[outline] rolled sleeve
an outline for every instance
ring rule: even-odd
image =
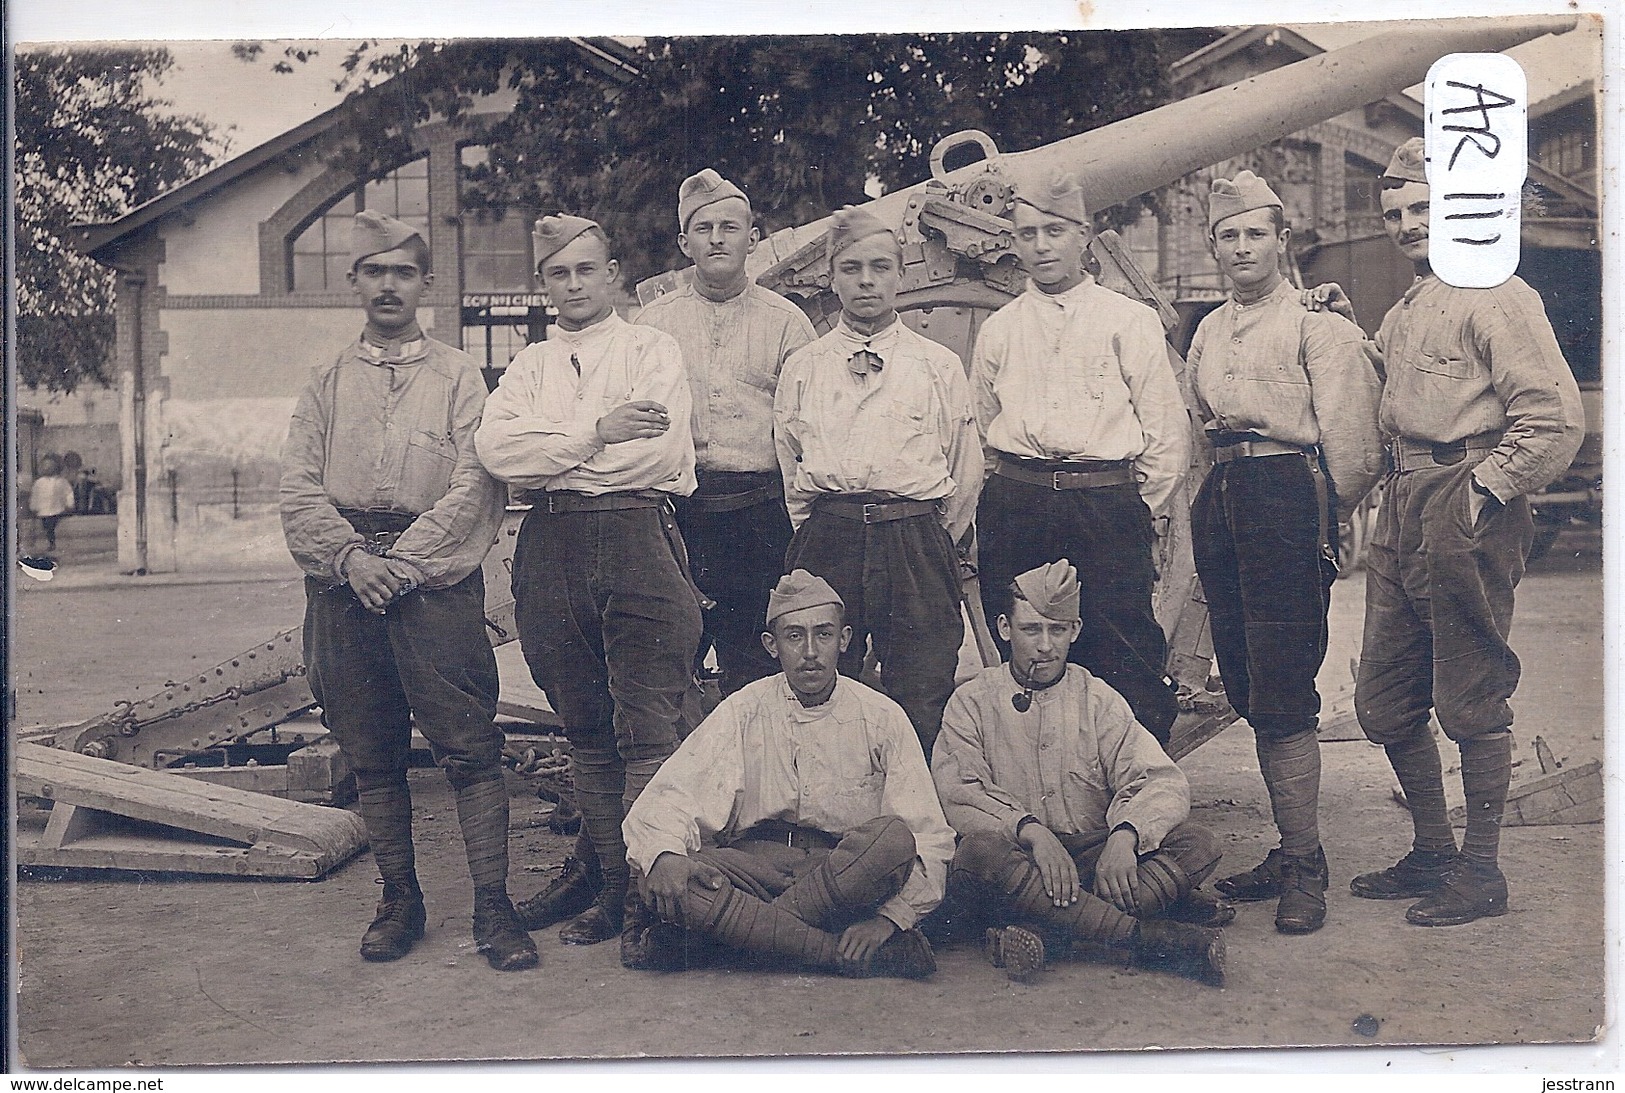
[[[1509,283],[1489,291],[1487,305],[1473,309],[1469,337],[1483,360],[1488,361],[1493,387],[1505,406],[1508,423],[1501,441],[1473,475],[1502,502],[1546,486],[1568,469],[1584,438],[1585,420],[1577,383],[1561,351],[1539,296],[1524,283]]]

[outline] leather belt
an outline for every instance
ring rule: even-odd
[[[613,511],[664,507],[671,495],[655,490],[611,492],[599,495],[590,495],[569,491],[530,490],[522,493],[522,500],[532,505],[534,511],[550,513]]]
[[[767,842],[803,850],[822,849],[831,849],[839,843],[839,837],[819,829],[777,821],[764,821],[743,832],[732,840],[732,846],[744,842]]]
[[[728,480],[735,488],[708,492],[706,476],[700,475],[699,489],[686,499],[685,506],[689,511],[701,513],[726,513],[740,510],[782,498],[782,481],[776,473],[766,471],[756,475],[739,472],[730,474]],[[755,485],[748,484],[753,480],[758,480]]]
[[[855,500],[841,500],[839,494],[825,494],[814,500],[815,511],[834,517],[870,524],[894,521],[922,515],[938,513],[941,502],[934,500],[915,500],[907,499],[867,502]]]
[[[1136,477],[1129,461],[1091,463],[1091,469],[1068,469],[1063,465],[1051,464],[1043,468],[1019,462],[1013,457],[1000,454],[992,473],[1030,484],[1045,486],[1057,491],[1092,488],[1134,483]]]
[[[1471,453],[1480,452],[1487,453],[1499,445],[1502,434],[1492,431],[1474,435],[1452,443],[1432,443],[1399,436],[1390,441],[1387,448],[1390,467],[1393,473],[1401,474],[1416,470],[1458,465]]]
[[[1237,459],[1292,454],[1311,456],[1313,452],[1303,446],[1279,441],[1258,434],[1218,432],[1209,435],[1213,445],[1215,461],[1221,463],[1229,462]]]
[[[364,540],[361,548],[370,554],[381,555],[393,547],[400,537],[417,518],[417,514],[385,510],[365,510],[339,509],[340,514]]]

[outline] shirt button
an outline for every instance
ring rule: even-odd
[[[1232,338],[1233,343],[1237,344],[1241,344],[1242,340],[1238,335]]]
[[[1226,381],[1230,381],[1234,379],[1233,374],[1227,373],[1224,377]]]

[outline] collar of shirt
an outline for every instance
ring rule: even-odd
[[[379,345],[369,340],[364,332],[357,340],[354,349],[356,357],[366,362],[380,365],[412,363],[427,356],[428,343],[425,335],[418,331],[416,336],[404,341],[393,341],[388,345]]]
[[[1407,303],[1414,299],[1421,291],[1438,281],[1437,275],[1430,271],[1429,274],[1416,276],[1412,284],[1403,294],[1402,300]]]
[[[626,321],[620,317],[619,313],[612,310],[604,319],[580,330],[572,331],[556,324],[550,329],[548,340],[562,343],[572,349],[584,348],[626,326]]]
[[[834,329],[843,347],[843,352],[850,370],[857,376],[867,376],[871,371],[879,372],[893,353],[902,323],[901,316],[897,317],[887,327],[873,335],[867,336],[858,333],[845,323],[844,315],[837,323]],[[873,357],[875,361],[860,361],[859,356],[863,352]]]
[[[1058,294],[1044,292],[1030,277],[1026,291],[1036,300],[1060,310],[1064,313],[1068,313],[1084,305],[1094,290],[1095,281],[1092,275],[1085,273],[1079,284]]]
[[[1232,292],[1229,302],[1234,309],[1239,312],[1262,305],[1286,300],[1289,296],[1296,297],[1300,290],[1284,277],[1271,293],[1252,301],[1242,301]]]

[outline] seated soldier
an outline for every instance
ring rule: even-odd
[[[751,683],[724,700],[663,765],[628,813],[623,829],[631,865],[645,876],[641,887],[659,922],[645,915],[639,944],[623,945],[623,963],[630,967],[672,967],[684,961],[683,927],[727,949],[852,976],[928,977],[936,969],[931,947],[914,925],[940,901],[954,844],[911,723],[897,703],[835,670],[851,636],[841,599],[826,581],[798,569],[778,582],[771,594],[763,643],[783,672]]]
[[[950,891],[956,901],[1006,922],[1032,923],[1064,949],[1114,950],[1144,965],[1170,968],[1217,985],[1222,983],[1225,949],[1219,926],[1235,916],[1229,905],[1195,893],[1222,855],[1215,835],[1187,821],[1190,792],[1184,775],[1132,713],[1120,695],[1066,656],[1081,627],[1077,571],[1064,559],[1017,576],[1010,588],[1011,606],[997,617],[998,632],[1012,645],[1010,663],[986,669],[957,689],[946,709],[933,760],[933,775],[949,821],[961,837],[950,871]],[[1017,977],[1044,965],[1042,934],[1017,925],[988,930],[989,957]]]

